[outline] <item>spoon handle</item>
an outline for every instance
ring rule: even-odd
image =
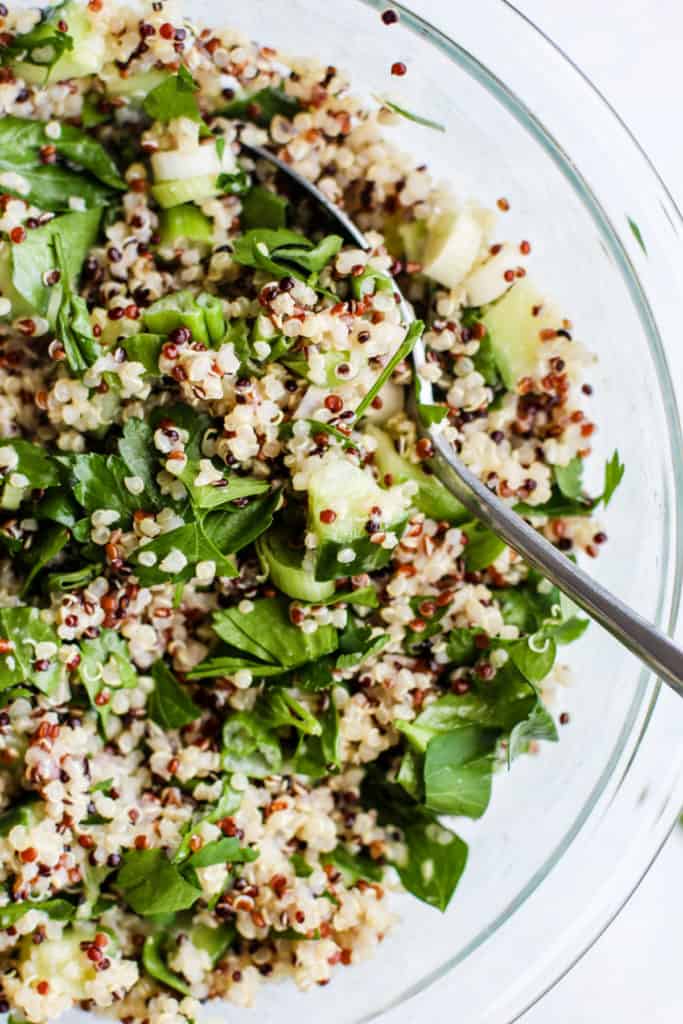
[[[681,696],[683,696],[683,651],[672,640],[601,585],[564,555],[521,517],[495,496],[456,456],[448,442],[434,429],[427,433],[436,449],[432,464],[436,474],[465,507],[578,605],[640,659]]]
[[[438,429],[427,430],[421,422],[418,409],[414,406],[412,413],[421,431],[431,439],[435,449],[434,469],[444,484],[476,518],[482,521],[525,559],[640,659],[679,694],[683,697],[683,652],[672,640],[579,568],[488,489],[456,456],[452,448],[439,434]],[[242,143],[242,148],[252,156],[271,163],[313,197],[347,238],[364,250],[368,247],[367,240],[350,218],[336,206],[311,182],[265,148]],[[412,352],[417,370],[425,361],[424,345],[420,338]],[[411,308],[397,289],[405,322],[409,322],[413,317]],[[421,395],[429,403],[431,388],[424,379],[420,384]]]

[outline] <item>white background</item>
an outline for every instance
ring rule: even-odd
[[[683,201],[683,3],[678,0],[515,0],[516,6],[549,35],[577,63],[623,117],[653,161],[681,207]],[[680,938],[683,920],[683,828],[675,833],[627,908],[574,970],[522,1020],[524,1024],[677,1024],[683,1023],[683,962]],[[667,352],[680,403],[683,399],[683,328],[680,350]],[[445,11],[453,0],[444,0]]]

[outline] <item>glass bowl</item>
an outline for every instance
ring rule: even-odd
[[[453,38],[399,5],[400,23],[387,26],[381,21],[382,0],[337,0],[323,5],[312,0],[254,0],[227,8],[217,0],[194,0],[189,16],[216,25],[229,20],[253,38],[291,54],[312,55],[350,71],[356,92],[387,95],[404,107],[445,124],[445,135],[402,121],[396,140],[461,190],[491,204],[504,195],[512,208],[501,217],[500,233],[533,241],[535,279],[564,305],[579,334],[600,357],[593,379],[600,431],[596,439],[595,472],[615,447],[626,463],[626,477],[605,518],[610,542],[593,568],[602,581],[641,612],[671,631],[677,622],[683,541],[679,529],[682,436],[663,346],[679,342],[683,267],[680,215],[646,157],[613,112],[576,69],[504,0],[478,0],[477,4],[423,0],[415,5],[426,18],[447,22]],[[493,803],[484,819],[459,829],[470,844],[470,865],[448,912],[443,915],[407,897],[397,900],[402,923],[388,936],[374,960],[336,975],[331,987],[301,995],[288,986],[262,987],[256,1011],[261,1022],[320,1019],[339,1024],[377,1017],[398,1024],[449,1008],[469,1024],[509,1024],[557,980],[595,940],[627,899],[660,848],[683,802],[683,707],[596,625],[569,652],[575,681],[560,710],[571,710],[571,725],[562,731],[561,741],[497,779]],[[390,76],[395,61],[407,64],[405,78]],[[251,1019],[231,1006],[229,1019]]]
[[[577,69],[505,0],[480,0],[475,4],[422,0],[417,5],[425,18],[448,22],[452,38],[399,4],[400,23],[384,25],[381,0],[336,0],[323,5],[312,0],[253,0],[228,7],[217,0],[192,0],[189,17],[212,24],[233,23],[252,37],[292,54],[316,56],[350,71],[356,92],[383,95],[448,127],[445,135],[405,122],[395,132],[398,142],[463,191],[489,204],[505,195],[512,209],[501,217],[500,234],[533,241],[533,277],[565,307],[580,337],[600,356],[593,379],[599,429],[594,470],[599,474],[604,456],[619,448],[627,474],[605,520],[610,541],[593,570],[620,597],[669,631],[677,624],[683,543],[680,531],[681,434],[663,346],[679,343],[683,266],[680,215],[648,160],[618,118]],[[561,742],[517,763],[512,773],[498,778],[491,807],[482,822],[464,822],[460,830],[471,845],[468,869],[449,910],[443,915],[405,896],[396,901],[403,921],[386,939],[374,961],[337,973],[332,985],[303,996],[289,986],[263,986],[256,1011],[260,1022],[294,1023],[303,1017],[341,1024],[378,1017],[398,1024],[449,1008],[469,1024],[507,1024],[517,1018],[579,958],[623,905],[659,850],[683,802],[683,707],[607,635],[594,625],[567,656],[576,680],[559,709],[571,711],[571,725],[562,731]],[[251,1021],[250,1012],[228,1008],[226,1019]],[[390,76],[395,60],[407,64],[405,78]],[[223,1016],[222,1007],[210,1005],[206,1017]]]

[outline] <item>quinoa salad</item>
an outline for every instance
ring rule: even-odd
[[[566,317],[527,276],[528,239],[505,240],[505,198],[492,211],[434,181],[421,155],[401,152],[387,139],[391,126],[406,116],[431,131],[441,127],[384,99],[358,97],[342,69],[254,42],[231,30],[199,27],[171,0],[133,8],[106,0],[34,11],[0,9],[0,1007],[17,1021],[43,1022],[75,1006],[143,1024],[184,1024],[211,998],[251,1006],[261,984],[288,979],[304,990],[327,983],[376,949],[394,925],[400,890],[444,912],[466,870],[468,851],[457,822],[485,813],[497,775],[557,735],[569,716],[553,694],[568,677],[561,647],[579,638],[588,624],[570,603],[462,507],[430,470],[431,447],[405,409],[416,382],[409,352],[421,336],[428,356],[419,373],[434,393],[420,414],[443,433],[465,464],[566,554],[596,556],[606,537],[594,515],[609,501],[624,472],[617,453],[606,463],[602,492],[589,497],[581,479],[595,429],[586,374],[593,360]],[[368,251],[348,245],[313,202],[249,146],[267,147],[347,212],[368,238]],[[395,281],[416,313],[405,323]],[[388,9],[381,16],[389,31],[399,15]]]

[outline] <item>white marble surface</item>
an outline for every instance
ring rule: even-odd
[[[681,102],[683,95],[683,61],[680,54],[683,37],[683,4],[678,0],[516,0],[516,6],[558,43],[587,74],[626,121],[652,159],[680,205],[683,205],[683,132],[681,128]],[[683,866],[683,829],[676,831],[628,906],[582,961],[549,995],[523,1017],[523,1024],[607,1024],[617,1020],[622,1024],[679,1024],[683,1018],[683,984],[679,940],[683,919],[683,885],[679,882]],[[683,347],[668,354],[679,396],[683,400]]]

